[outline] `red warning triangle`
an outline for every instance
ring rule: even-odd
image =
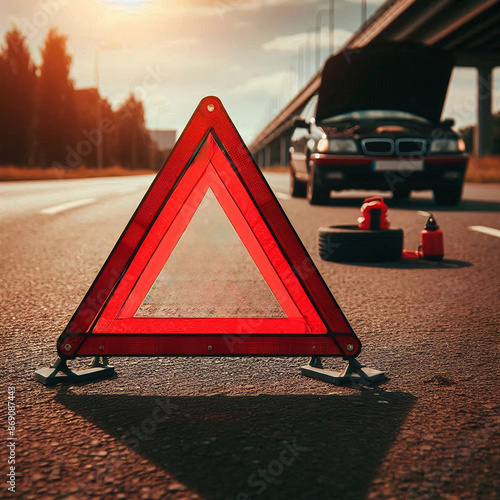
[[[232,355],[339,356],[349,358],[358,356],[361,345],[251,156],[217,97],[206,97],[200,103],[174,149],[152,184],[91,287],[58,341],[58,350],[61,357],[124,355]],[[284,313],[278,317],[165,317],[160,314],[142,315],[141,307],[207,193],[213,194]]]

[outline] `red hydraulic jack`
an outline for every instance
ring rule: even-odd
[[[364,203],[361,208],[362,216],[358,218],[359,229],[364,230],[388,230],[390,227],[390,223],[387,217],[388,208],[382,197],[369,197],[364,200]]]
[[[402,257],[408,259],[418,259],[422,258],[427,260],[440,261],[443,259],[444,253],[443,232],[439,227],[432,213],[422,211],[420,214],[428,217],[424,229],[421,233],[421,243],[416,251],[403,250]]]

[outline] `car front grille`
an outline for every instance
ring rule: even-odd
[[[368,138],[362,140],[361,143],[364,154],[372,156],[390,156],[395,154],[399,156],[407,156],[411,155],[416,156],[426,154],[427,144],[425,139],[415,138],[408,138],[396,139],[396,141],[390,138]]]
[[[361,143],[363,150],[366,155],[376,155],[381,156],[392,155],[394,152],[394,140],[387,138],[382,138],[378,139],[372,138],[374,139],[362,139]]]
[[[426,141],[423,139],[415,139],[398,139],[396,142],[396,153],[399,155],[421,155],[425,154],[426,150]]]

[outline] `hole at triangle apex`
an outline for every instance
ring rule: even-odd
[[[219,203],[210,187],[193,217],[163,268],[135,314],[135,317],[178,318],[286,318],[287,316],[263,277]]]

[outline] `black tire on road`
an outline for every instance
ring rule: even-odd
[[[435,202],[439,205],[456,205],[460,203],[462,195],[462,185],[450,187],[442,188],[438,188],[433,190]]]
[[[311,205],[325,205],[329,203],[330,197],[330,190],[323,187],[319,185],[316,176],[316,170],[313,166],[310,171],[308,180],[307,185],[306,195],[307,199]]]
[[[340,225],[336,226],[321,227],[319,230],[319,251],[320,257],[324,260],[339,262],[371,262],[396,261],[401,257],[403,248],[403,229],[376,230],[360,230],[358,226],[350,225]]]
[[[307,184],[305,181],[301,181],[296,178],[292,168],[290,170],[290,195],[293,197],[302,198],[306,198]]]

